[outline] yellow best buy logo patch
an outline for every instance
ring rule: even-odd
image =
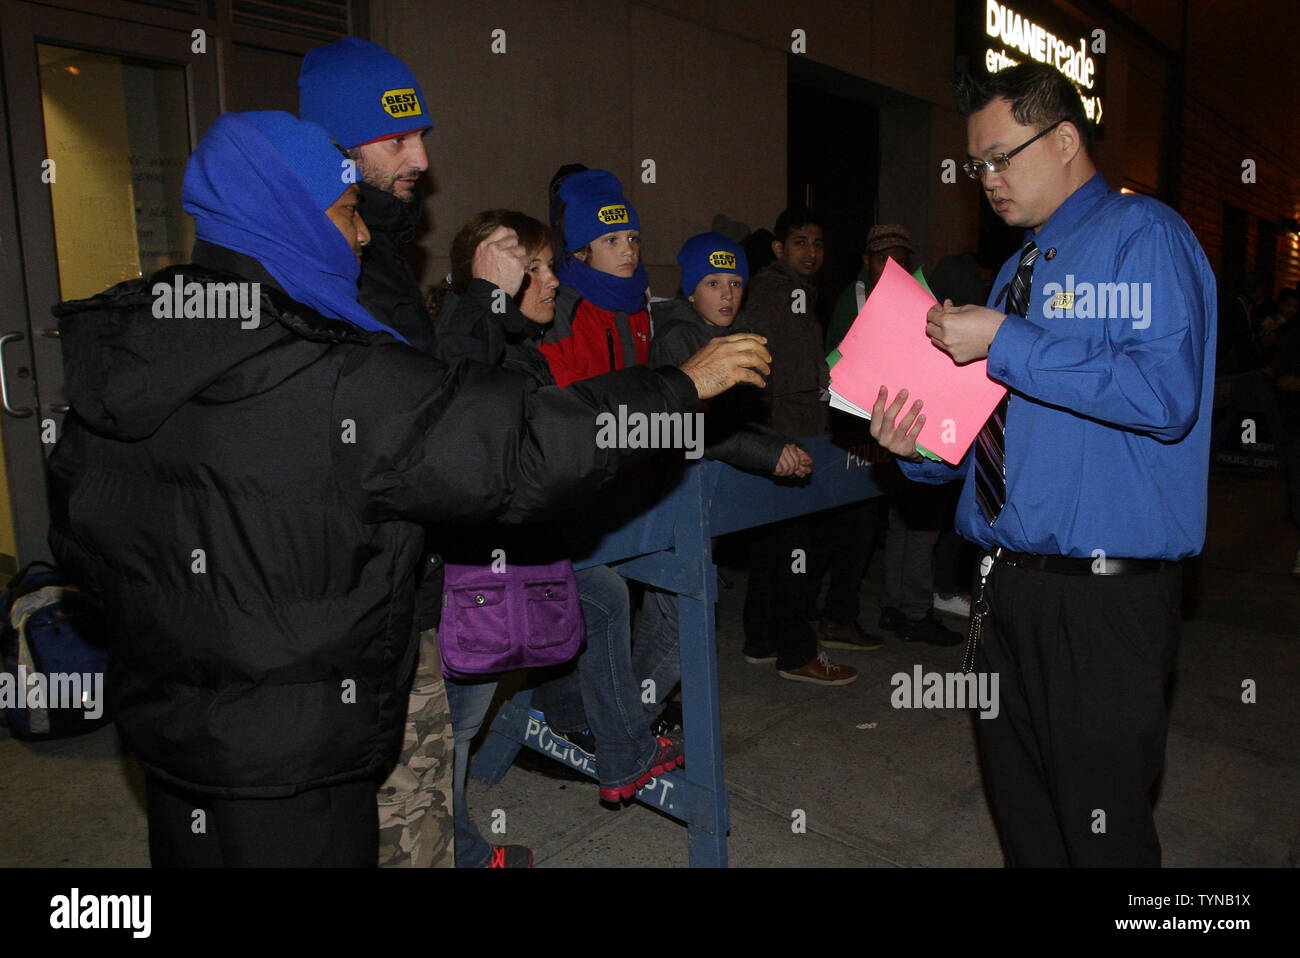
[[[1075,296],[1075,292],[1059,292],[1051,302],[1050,308],[1054,310],[1071,310],[1074,304]]]
[[[598,209],[597,216],[604,225],[628,224],[630,222],[626,205],[607,205]]]
[[[736,258],[734,254],[729,251],[713,251],[708,258],[709,264],[717,268],[734,270],[736,267]]]
[[[401,118],[422,115],[424,111],[414,88],[399,88],[385,91],[381,96],[381,101],[384,111],[394,117]]]

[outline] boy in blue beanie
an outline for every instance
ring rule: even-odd
[[[744,330],[735,325],[749,273],[745,250],[718,232],[695,235],[685,242],[677,257],[682,273],[679,297],[652,303],[655,333],[649,355],[649,365],[677,364],[712,340]],[[704,421],[704,456],[750,472],[781,478],[804,478],[812,473],[812,457],[792,439],[763,424],[761,394],[754,388],[737,389],[709,404]],[[635,647],[670,649],[672,653],[658,656],[676,669],[661,668],[656,673],[637,677],[640,682],[651,679],[662,694],[644,707],[655,716],[662,714],[669,691],[679,680],[677,596],[651,587],[646,589]]]
[[[640,261],[640,226],[638,212],[628,201],[617,178],[609,171],[585,169],[569,173],[558,186],[553,215],[565,251],[557,274],[562,284],[557,300],[556,319],[540,345],[558,385],[564,385],[612,370],[647,362],[651,323],[646,305],[648,277]]]

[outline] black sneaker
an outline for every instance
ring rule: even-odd
[[[668,737],[681,734],[683,725],[682,716],[682,709],[680,703],[676,701],[670,701],[665,704],[664,709],[651,725],[651,734],[657,737]]]
[[[547,725],[552,736],[575,748],[582,753],[589,759],[594,761],[595,755],[595,739],[589,729],[585,729],[570,731],[561,730],[549,725],[544,714],[535,708],[529,708],[529,715],[537,721]]]
[[[596,742],[593,734],[587,729],[568,731],[552,728],[551,733],[553,737],[573,747],[590,759],[595,760]]]
[[[905,630],[901,632],[901,637],[907,642],[921,642],[938,646],[953,646],[963,643],[966,637],[962,634],[948,628],[939,622],[931,611],[922,619],[907,623]]]
[[[900,610],[894,607],[882,606],[878,624],[878,628],[904,637],[910,624]]]

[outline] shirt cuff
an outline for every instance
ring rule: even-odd
[[[932,484],[936,484],[951,481],[957,477],[959,473],[958,467],[924,458],[921,462],[911,462],[901,459],[897,461],[901,472],[910,480]]]
[[[1014,371],[1027,367],[1029,358],[1042,332],[1041,328],[1031,323],[1023,317],[1010,313],[1003,322],[990,345],[987,361],[987,373],[989,377],[1007,385],[1013,385]]]

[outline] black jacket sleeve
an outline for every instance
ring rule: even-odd
[[[713,423],[717,423],[716,414],[712,409],[705,419],[705,457],[721,461],[738,468],[771,476],[776,468],[783,448],[790,441],[766,425],[752,421],[739,424],[723,422],[714,427]]]
[[[505,356],[508,340],[507,334],[517,334],[527,322],[511,297],[493,283],[477,278],[471,280],[463,295],[450,294],[435,323],[431,353],[449,364],[466,359],[491,365],[499,365]]]
[[[631,412],[691,413],[699,404],[693,382],[680,370],[634,367],[575,383],[566,389],[540,387],[524,374],[471,363],[450,366],[402,345],[387,343],[349,353],[340,369],[332,404],[332,458],[341,490],[357,516],[367,523],[403,519],[426,525],[441,522],[520,522],[538,518],[594,492],[602,483],[633,464],[654,454],[654,450],[598,449],[598,415],[605,411],[616,416],[621,404]]]
[[[787,440],[769,427],[761,424],[763,414],[761,393],[756,387],[741,383],[710,401],[705,418],[705,457],[724,462],[738,468],[771,476],[777,465],[781,452]],[[652,339],[649,356],[651,365],[669,364],[679,366],[706,345],[711,338],[705,330],[688,323],[677,322]]]

